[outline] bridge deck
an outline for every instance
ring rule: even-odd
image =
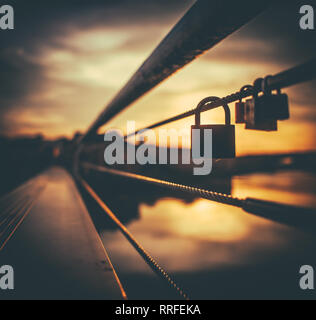
[[[43,174],[35,178],[0,203],[0,252],[0,265],[10,265],[14,267],[15,283],[15,290],[0,291],[2,298],[43,299],[119,299],[124,298],[124,292],[106,252],[72,178],[65,170],[56,167],[50,169]]]

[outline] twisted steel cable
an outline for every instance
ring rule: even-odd
[[[208,97],[204,99],[198,104],[203,104],[203,107],[201,108],[201,112],[204,112],[233,102],[238,101],[253,94],[253,90],[250,87],[245,90],[239,91],[232,94],[228,95],[213,102],[210,102]],[[178,115],[156,123],[147,127],[138,130],[134,132],[130,133],[124,137],[126,139],[141,132],[143,132],[147,130],[152,129],[171,123],[191,116],[195,115],[196,111],[196,108],[193,109]]]
[[[316,59],[314,58],[304,63],[284,71],[273,76],[270,76],[266,83],[270,90],[279,89],[304,82],[309,81],[316,78]],[[242,99],[253,95],[255,89],[247,84],[245,90],[241,90],[210,103],[206,103],[201,110],[201,112],[207,111]],[[138,130],[125,136],[125,139],[129,137],[137,134],[142,131],[144,131],[162,126],[172,122],[180,120],[195,115],[195,109],[192,109],[183,113],[167,119],[161,121],[153,124],[149,126]],[[258,79],[259,88],[258,92],[262,91],[261,90],[262,85],[262,77]]]
[[[174,190],[178,190],[197,195],[203,198],[224,204],[226,204],[238,207],[242,207],[243,200],[237,198],[230,195],[220,193],[200,188],[189,186],[158,179],[144,176],[124,171],[117,170],[95,165],[90,163],[85,162],[81,165],[86,168],[95,170],[118,176],[135,179],[156,185],[160,186],[164,186]]]
[[[188,296],[176,283],[169,275],[155,260],[144,248],[129,231],[104,202],[91,187],[88,183],[79,176],[77,176],[77,179],[88,193],[98,204],[108,216],[117,226],[142,257],[145,261],[152,269],[156,274],[166,280],[171,287],[176,290],[183,299],[188,300]]]
[[[242,199],[228,195],[192,186],[188,186],[180,184],[132,173],[100,166],[85,162],[80,165],[84,168],[117,176],[138,180],[159,186],[163,186],[175,190],[193,194],[203,198],[223,204],[229,205],[243,209],[245,212],[271,220],[282,224],[301,229],[309,233],[316,234],[316,209],[284,204],[275,202],[257,199],[249,197]]]

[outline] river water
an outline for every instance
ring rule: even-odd
[[[299,270],[301,265],[308,264],[316,266],[315,249],[315,237],[295,229],[248,214],[240,209],[202,199],[187,202],[182,199],[163,196],[151,204],[138,203],[138,217],[125,224],[127,228],[154,258],[175,280],[191,298],[205,299],[280,298],[315,298],[315,293],[302,291],[299,287]],[[161,298],[176,299],[180,297],[162,279],[157,276],[120,232],[113,230],[103,230],[101,237],[130,299],[157,299]],[[232,195],[243,198],[251,197],[284,203],[312,207],[316,207],[315,187],[316,183],[316,175],[302,172],[289,172],[285,171],[271,174],[254,174],[234,177],[232,181]]]

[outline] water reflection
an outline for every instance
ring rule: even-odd
[[[270,296],[272,290],[277,297],[299,297],[302,293],[298,292],[296,280],[299,266],[308,261],[311,265],[315,260],[315,239],[298,231],[267,220],[244,213],[241,209],[219,204],[202,199],[196,199],[190,202],[186,202],[180,199],[163,197],[151,204],[140,202],[138,207],[139,213],[138,219],[128,223],[128,229],[162,266],[184,285],[194,297],[207,298],[229,297],[234,298],[242,297],[255,298]],[[242,197],[249,196],[306,206],[316,205],[314,190],[316,176],[299,172],[282,172],[273,174],[255,174],[233,178],[232,194]],[[156,281],[154,274],[119,231],[104,231],[102,233],[102,239],[128,290],[134,298],[155,298],[165,294],[158,290],[157,296],[148,292],[148,287],[153,288],[152,281]],[[260,283],[261,288],[252,288],[253,283]],[[229,292],[222,292],[223,281]],[[209,291],[206,284],[212,285],[213,290]],[[225,278],[235,276],[226,283]],[[287,285],[291,284],[291,291]]]
[[[281,202],[283,203],[301,206],[316,207],[316,199],[315,195],[316,185],[316,173],[297,171],[282,171],[271,174],[254,174],[235,177],[232,181],[232,191],[233,195],[241,198],[250,197],[255,197],[261,199]]]
[[[140,219],[129,224],[129,229],[150,251],[169,271],[189,271],[215,267],[221,264],[243,264],[252,258],[251,254],[263,247],[274,249],[279,248],[284,242],[284,237],[281,233],[288,229],[263,219],[247,215],[237,208],[232,208],[215,204],[203,199],[197,200],[190,204],[186,204],[176,199],[161,199],[154,206],[140,205]],[[121,243],[121,237],[119,232],[113,233],[104,232],[103,236],[108,249],[115,254],[126,256],[128,251]],[[133,267],[134,271],[144,270],[143,266],[135,264]],[[128,264],[126,272],[131,272],[131,264]],[[257,232],[261,234],[260,238],[253,237]],[[249,238],[254,240],[249,244]]]

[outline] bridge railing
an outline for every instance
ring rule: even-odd
[[[200,55],[240,28],[269,6],[272,1],[222,0],[215,0],[211,2],[206,0],[198,0],[163,40],[127,83],[106,107],[91,125],[86,132],[78,141],[75,157],[74,174],[82,188],[90,195],[121,230],[126,237],[134,246],[147,263],[172,286],[176,288],[183,298],[188,297],[175,283],[161,267],[156,263],[105,203],[81,175],[81,169],[92,170],[101,174],[109,174],[137,180],[188,193],[192,193],[209,200],[238,207],[247,212],[289,225],[301,228],[312,233],[316,233],[316,210],[296,206],[292,206],[250,198],[241,199],[232,197],[231,195],[165,180],[152,178],[81,161],[80,155],[85,145],[90,143],[97,134],[98,129],[160,83]],[[316,74],[316,58],[303,64],[270,77],[266,83],[269,89],[279,89],[315,78]],[[204,105],[202,111],[213,109],[249,96],[253,94],[253,88],[244,91],[235,93]],[[194,110],[190,110],[142,129],[151,129],[194,115]]]

